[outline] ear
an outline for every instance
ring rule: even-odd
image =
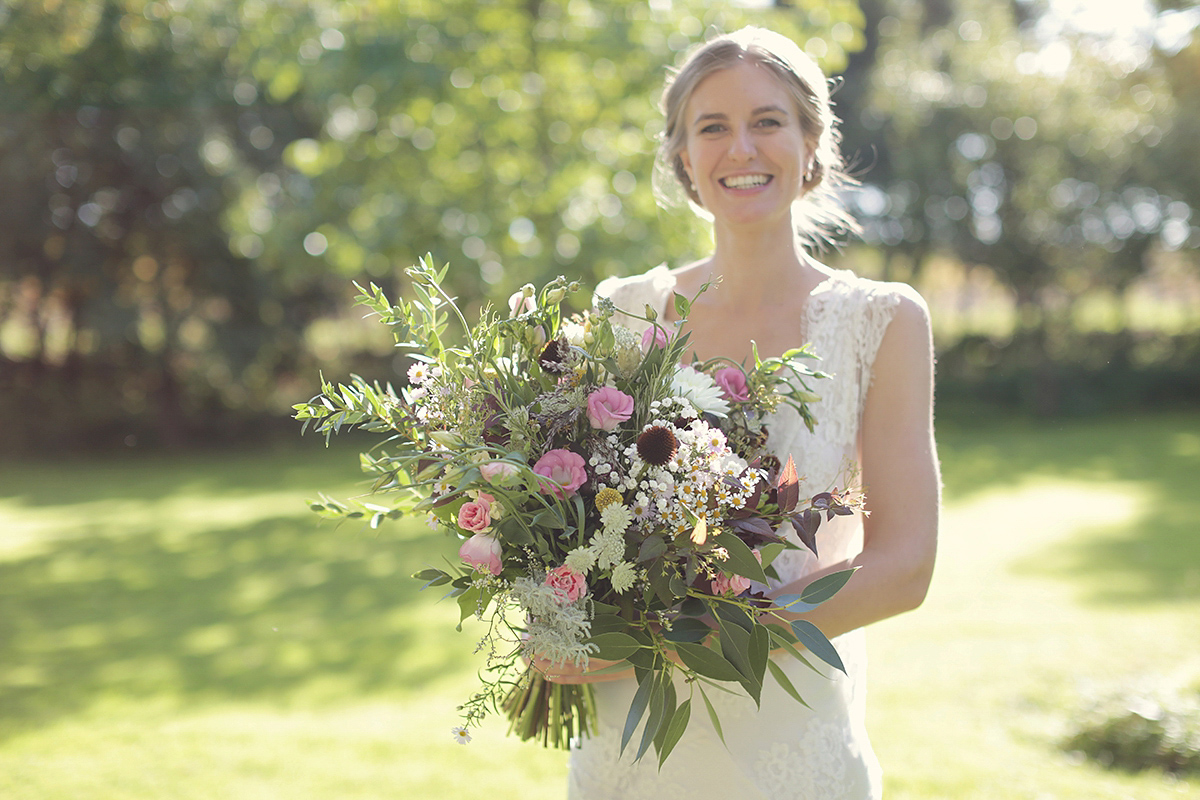
[[[686,173],[690,179],[694,182],[694,177],[692,171],[692,166],[690,161],[690,157],[686,149],[684,149],[679,153],[679,157]]]

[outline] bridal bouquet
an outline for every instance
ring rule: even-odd
[[[295,407],[297,418],[328,436],[348,426],[380,434],[379,444],[360,459],[374,479],[371,502],[343,503],[323,496],[312,508],[327,518],[365,518],[372,527],[407,514],[419,514],[453,538],[458,556],[414,576],[456,598],[463,622],[474,616],[487,625],[479,647],[488,656],[479,691],[460,708],[465,721],[454,733],[465,744],[469,728],[494,711],[508,716],[511,733],[561,748],[590,731],[594,712],[590,685],[552,683],[532,665],[587,667],[591,658],[622,663],[606,669],[632,669],[639,685],[625,724],[621,748],[630,745],[639,726],[638,759],[653,745],[661,764],[684,732],[698,692],[718,732],[720,725],[706,691],[738,685],[758,703],[767,670],[797,701],[804,701],[768,652],[782,648],[803,661],[808,654],[842,669],[836,650],[813,624],[783,614],[812,609],[842,588],[851,571],[824,576],[797,595],[767,599],[762,590],[775,575],[771,562],[794,543],[776,532],[788,524],[814,553],[820,521],[861,508],[861,494],[833,489],[801,501],[795,464],[771,456],[766,419],[781,404],[789,404],[812,427],[810,380],[826,377],[805,364],[813,355],[806,347],[744,366],[721,360],[681,365],[688,337],[656,319],[653,309],[621,311],[651,324],[641,337],[619,322],[612,301],[600,300],[595,310],[566,317],[560,303],[579,286],[560,277],[538,290],[528,285],[511,297],[505,313],[486,308],[473,326],[441,287],[447,269],[435,270],[428,258],[408,271],[416,299],[392,304],[377,286],[361,289],[360,301],[388,326],[413,363],[401,390],[354,376],[347,384],[323,383],[321,395]],[[686,320],[692,300],[675,294],[675,311]],[[690,696],[680,697],[673,676],[683,675]]]

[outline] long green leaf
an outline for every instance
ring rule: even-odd
[[[690,720],[691,702],[690,698],[677,707],[669,723],[666,727],[666,732],[658,749],[659,766],[660,768],[672,751],[684,733]]]
[[[666,670],[654,672],[652,678],[652,688],[648,708],[648,713],[642,737],[634,760],[638,762],[649,748],[666,716],[666,707],[668,688],[671,688],[671,694],[673,699],[673,689],[670,685]]]
[[[844,586],[853,574],[857,571],[857,567],[828,574],[819,578],[806,586],[800,596],[803,601],[817,606],[829,599]]]
[[[712,627],[699,619],[688,617],[675,620],[670,629],[663,632],[664,638],[672,642],[701,642],[713,631]],[[593,630],[596,625],[593,621]]]
[[[782,668],[773,660],[768,660],[767,665],[775,679],[786,692],[807,708],[811,708],[796,689]]]
[[[703,700],[712,725],[723,745],[726,744],[723,735],[723,731],[717,714],[702,686],[696,684]]]
[[[617,661],[625,659],[637,651],[641,646],[638,641],[627,634],[617,631],[604,632],[591,637],[590,643],[597,645],[600,649],[593,655],[604,660]]]
[[[790,623],[793,632],[801,644],[819,658],[840,671],[847,672],[838,653],[825,635],[813,624],[807,620],[797,619]]]
[[[755,581],[765,584],[768,580],[761,565],[749,546],[733,533],[723,533],[713,538],[714,543],[726,549],[729,555],[728,561],[724,563],[729,570]]]
[[[677,642],[674,646],[685,666],[697,673],[719,681],[740,681],[741,675],[731,663],[713,650],[700,644]]]
[[[645,713],[650,699],[651,691],[653,687],[655,671],[647,671],[639,680],[639,686],[631,703],[622,734],[620,753],[623,754],[638,724]]]

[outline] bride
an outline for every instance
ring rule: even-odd
[[[660,177],[666,175],[713,224],[715,247],[710,257],[672,271],[660,266],[639,277],[610,279],[597,288],[621,309],[640,310],[648,303],[666,320],[672,320],[672,292],[692,297],[706,281],[714,285],[694,303],[687,324],[690,348],[699,359],[722,356],[749,363],[752,341],[766,358],[808,341],[822,358],[820,369],[834,376],[816,386],[823,399],[811,405],[818,422],[811,434],[790,408],[782,405],[769,427],[778,455],[792,454],[805,480],[800,492],[811,496],[856,477],[865,489],[869,514],[835,518],[818,533],[819,559],[806,549],[788,551],[774,562],[782,580],[768,594],[794,594],[821,574],[854,565],[859,570],[834,598],[805,616],[834,641],[847,672],[820,675],[785,654],[773,654],[811,708],[802,707],[769,680],[758,707],[744,694],[725,694],[717,704],[725,745],[704,715],[697,715],[661,771],[652,757],[635,764],[629,752],[619,756],[620,731],[636,685],[628,673],[555,675],[554,680],[595,682],[598,732],[581,741],[570,757],[569,796],[577,800],[624,798],[863,800],[882,796],[880,769],[864,728],[865,668],[863,626],[920,606],[930,581],[935,553],[940,484],[932,421],[933,362],[928,311],[920,296],[906,285],[869,281],[819,264],[805,249],[834,228],[854,225],[836,203],[836,190],[845,183],[825,76],[793,42],[768,30],[749,28],[700,45],[668,83],[663,100],[666,128],[659,154]]]

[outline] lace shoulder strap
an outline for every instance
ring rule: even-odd
[[[595,290],[593,304],[601,298],[610,298],[619,311],[613,319],[640,335],[649,327],[649,323],[620,312],[627,311],[644,316],[644,307],[648,304],[661,316],[664,312],[669,298],[675,287],[675,279],[666,265],[660,265],[640,275],[625,277],[611,277],[602,281]]]
[[[819,427],[825,427],[824,436],[834,443],[849,444],[856,438],[870,383],[875,356],[901,297],[901,291],[896,285],[860,278],[849,272],[838,272],[811,295],[807,316],[807,334],[816,352],[824,359],[819,368],[835,375],[829,385],[822,384],[818,392],[826,400],[818,413]]]

